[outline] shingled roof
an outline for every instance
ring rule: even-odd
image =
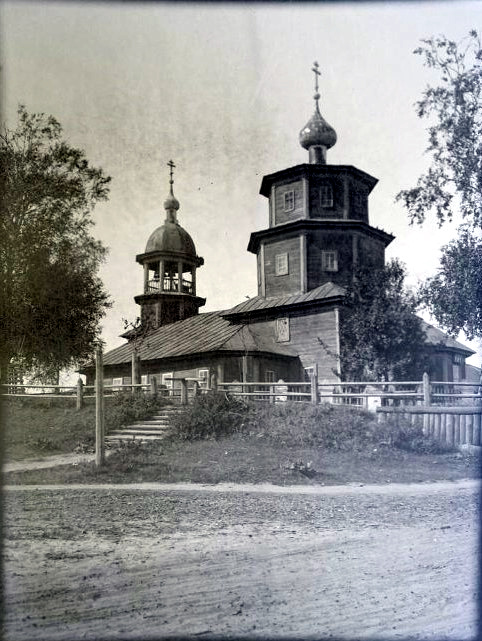
[[[175,357],[182,357],[209,352],[223,351],[264,352],[293,357],[298,354],[289,346],[276,343],[272,327],[254,329],[248,325],[232,323],[223,317],[224,312],[212,312],[199,314],[181,321],[162,326],[150,333],[141,344],[139,353],[141,360],[156,360]],[[104,354],[104,365],[114,365],[129,362],[132,356],[133,343],[126,343]]]
[[[222,316],[228,317],[232,316],[248,314],[259,311],[293,305],[305,305],[313,302],[322,301],[328,302],[330,299],[343,297],[347,291],[344,288],[331,282],[329,282],[320,286],[305,293],[278,297],[269,298],[258,296],[249,299],[224,312],[220,312]]]
[[[441,330],[420,319],[423,327],[426,333],[428,343],[435,347],[439,346],[444,349],[448,348],[465,352],[466,355],[471,355],[477,353],[458,341],[454,339]]]

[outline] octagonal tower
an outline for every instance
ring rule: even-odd
[[[134,301],[141,306],[141,317],[142,325],[151,329],[198,314],[199,308],[205,304],[205,299],[196,295],[196,269],[204,264],[203,257],[197,256],[194,243],[188,232],[181,227],[177,220],[177,212],[180,206],[173,193],[173,173],[174,163],[170,160],[170,193],[164,204],[166,215],[164,223],[153,232],[149,238],[144,253],[136,256],[136,261],[144,267],[144,289],[143,294],[136,296]]]

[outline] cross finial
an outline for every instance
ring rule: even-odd
[[[171,160],[167,163],[167,167],[168,165],[170,169],[170,180],[171,190],[172,192],[173,178],[173,169],[176,167],[173,161]]]
[[[315,91],[314,98],[317,103],[320,97],[318,79],[320,75],[321,77],[321,73],[319,70],[319,65],[317,61],[316,60],[313,64],[312,71],[314,72],[315,76]]]

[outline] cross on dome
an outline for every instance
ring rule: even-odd
[[[322,116],[319,107],[319,100],[320,96],[319,89],[319,76],[321,76],[318,62],[315,61],[311,70],[314,74],[315,84],[315,92],[314,96],[315,102],[315,112],[300,133],[299,138],[301,146],[309,151],[309,162],[315,164],[326,164],[326,151],[336,143],[337,137],[335,131]]]
[[[318,103],[319,97],[320,99],[318,80],[319,76],[321,76],[321,72],[319,70],[319,65],[317,61],[316,60],[313,64],[312,71],[314,72],[315,76],[315,91],[314,98]]]
[[[176,166],[171,159],[167,164],[170,170],[170,191],[168,197],[164,203],[164,207],[167,213],[166,221],[169,222],[177,223],[176,213],[180,206],[179,201],[174,197],[173,190],[173,170]]]

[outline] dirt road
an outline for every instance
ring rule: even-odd
[[[227,491],[145,488],[11,489],[5,493],[7,523],[5,545],[6,613],[6,641],[29,639],[142,639],[178,636],[202,638],[322,637],[367,638],[474,638],[477,633],[477,590],[478,484],[469,482],[397,487],[378,492],[355,488],[320,488],[311,493],[291,487],[285,492],[254,491],[247,488]]]

